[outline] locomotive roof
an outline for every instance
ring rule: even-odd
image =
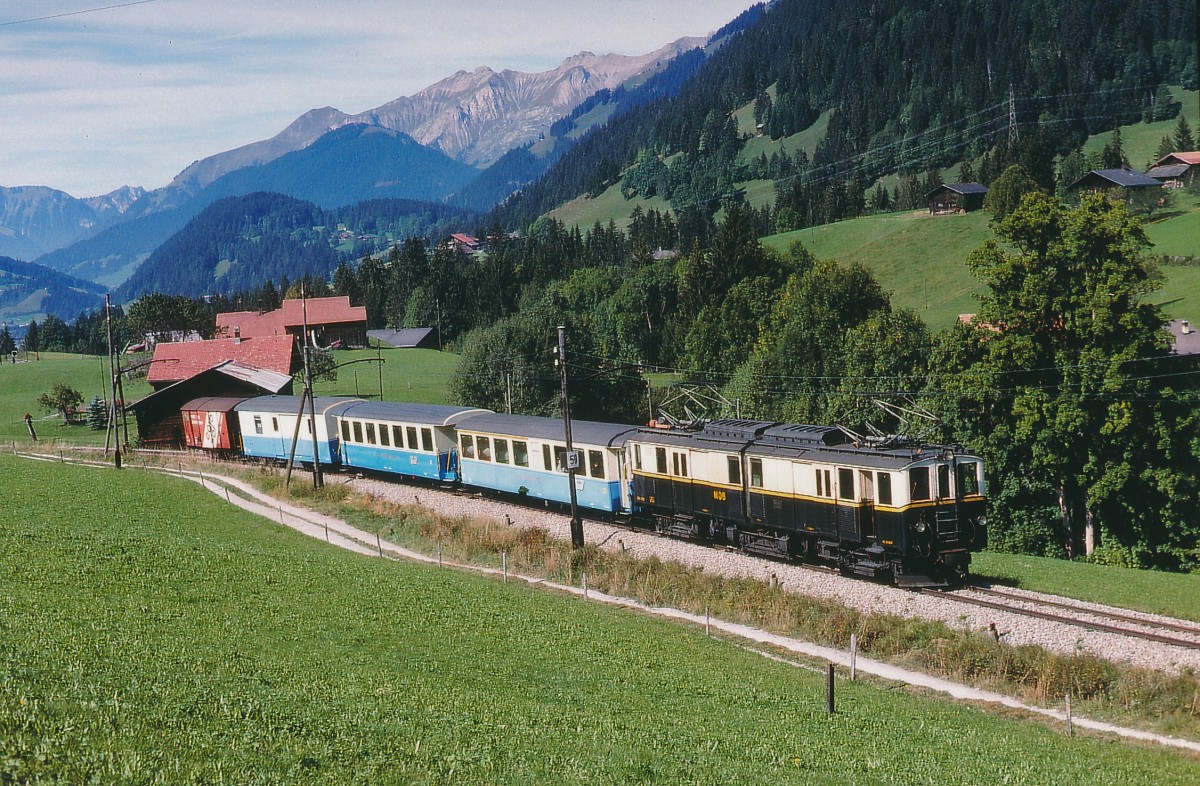
[[[524,437],[559,442],[565,442],[563,423],[561,419],[553,418],[499,414],[487,414],[474,417],[459,427],[463,430],[505,436]],[[627,436],[636,429],[628,425],[584,421],[572,419],[571,423],[573,444],[595,445],[607,447],[614,447],[623,444]]]
[[[444,427],[456,424],[463,420],[485,414],[490,414],[491,410],[447,405],[419,404],[396,402],[372,402],[356,400],[346,402],[332,408],[329,414],[339,417],[401,422]]]
[[[636,434],[639,441],[655,444],[685,445],[719,450],[728,449],[738,450],[747,443],[759,437],[776,423],[765,421],[743,420],[709,420],[700,430],[640,428]]]
[[[781,443],[759,442],[747,448],[746,455],[800,459],[811,462],[883,468],[901,468],[920,461],[938,458],[944,450],[953,450],[954,455],[976,457],[957,448],[939,445],[916,445],[898,448],[883,449],[850,444],[806,447]]]
[[[276,414],[294,415],[298,412],[302,396],[261,396],[246,400],[235,406],[234,410],[240,412],[258,412]],[[314,397],[314,409],[323,415],[332,407],[340,404],[362,400],[349,397]]]

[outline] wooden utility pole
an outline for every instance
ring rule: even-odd
[[[565,348],[565,326],[558,326],[558,341],[557,360],[560,370],[562,404],[566,449],[564,457],[565,467],[568,477],[571,519],[570,524],[571,539],[573,548],[580,549],[585,545],[582,522],[578,514],[575,474],[578,470],[580,461],[574,450],[572,436]]]
[[[323,488],[323,478],[320,460],[316,426],[314,397],[312,385],[312,376],[309,358],[309,342],[305,287],[302,281],[301,289],[302,313],[304,336],[304,362],[305,388],[309,406],[310,432],[313,448],[313,480],[315,489]]]
[[[121,442],[116,420],[117,412],[117,395],[119,366],[116,361],[112,335],[112,325],[110,296],[105,294],[105,304],[109,360],[111,403],[109,409],[108,428],[106,432],[106,448],[109,434],[113,435],[115,468],[122,469]]]

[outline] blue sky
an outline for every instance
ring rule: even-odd
[[[326,106],[357,113],[414,92],[452,73],[481,66],[524,71],[548,70],[579,51],[643,54],[684,36],[711,33],[752,4],[752,0],[677,0],[585,2],[558,0],[487,2],[480,0],[292,0],[288,2],[249,0],[0,0],[0,186],[47,185],[81,197],[103,194],[125,184],[159,188],[195,159],[272,136],[308,109]]]

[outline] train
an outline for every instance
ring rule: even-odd
[[[972,554],[987,545],[986,490],[983,460],[960,446],[859,438],[842,428],[739,419],[708,420],[693,427],[639,426],[572,420],[572,451],[568,453],[561,419],[501,414],[479,408],[365,400],[341,397],[317,397],[302,413],[300,396],[197,399],[181,408],[187,446],[256,460],[318,462],[327,467],[437,483],[544,504],[568,504],[573,482],[578,506],[624,523],[674,537],[718,544],[771,559],[824,563],[847,574],[908,587],[944,587],[962,583],[968,577]]]

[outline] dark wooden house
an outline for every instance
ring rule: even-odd
[[[964,213],[982,209],[988,188],[978,183],[970,182],[964,183],[943,184],[927,193],[926,197],[930,214],[935,215]]]
[[[181,412],[188,403],[203,398],[234,398],[243,399],[266,394],[281,394],[290,395],[293,388],[293,378],[289,375],[245,365],[235,361],[228,361],[215,367],[201,371],[188,378],[162,388],[129,406],[126,410],[134,414],[141,446],[152,448],[180,448],[187,444]]]

